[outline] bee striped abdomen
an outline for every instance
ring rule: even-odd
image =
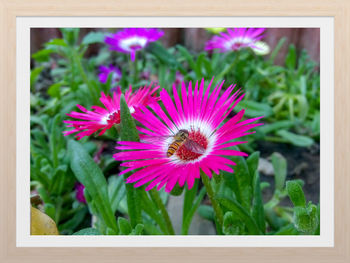
[[[183,143],[183,141],[178,140],[176,141],[175,141],[169,145],[167,152],[167,157],[171,157],[178,149]]]

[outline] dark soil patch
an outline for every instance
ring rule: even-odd
[[[274,151],[282,154],[287,161],[287,180],[302,179],[305,183],[303,188],[307,202],[311,201],[316,204],[319,203],[320,195],[320,151],[319,144],[316,144],[309,148],[301,147],[297,147],[289,144],[273,143],[259,140],[257,149],[260,151],[262,157],[267,159]],[[268,201],[272,196],[274,187],[274,180],[273,176],[268,176],[261,174],[261,181],[269,182],[271,186],[264,189],[263,194],[264,202]],[[284,205],[292,205],[287,197],[282,203]]]

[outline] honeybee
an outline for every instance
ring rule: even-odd
[[[167,150],[167,157],[170,157],[175,154],[176,151],[183,145],[189,150],[195,153],[202,154],[205,152],[205,148],[196,142],[188,138],[189,137],[189,133],[186,129],[181,129],[173,136],[174,140],[169,146]]]

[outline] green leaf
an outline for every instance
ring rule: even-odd
[[[263,103],[247,100],[243,101],[242,101],[236,106],[235,111],[240,111],[241,109],[245,109],[245,115],[249,116],[250,117],[257,117],[261,116],[268,117],[272,115],[273,114],[273,110],[272,109],[268,104],[264,103]]]
[[[85,191],[87,191],[91,198],[95,203],[97,209],[104,221],[106,225],[118,233],[118,228],[110,203],[108,194],[107,183],[105,178],[101,170],[86,151],[82,145],[74,140],[70,140],[68,143],[68,150],[70,158],[70,162],[71,168],[77,178],[85,187]]]
[[[230,212],[226,212],[224,216],[223,229],[223,233],[226,235],[237,235],[241,234],[244,229],[244,224],[233,212],[229,211]]]
[[[158,207],[155,204],[155,202],[152,202],[146,191],[139,192],[141,201],[143,211],[145,211],[158,225],[163,232],[169,234],[164,217],[161,214]]]
[[[289,47],[289,48],[285,61],[286,67],[290,69],[294,69],[296,68],[296,64],[297,58],[296,49],[294,45],[292,43]]]
[[[256,170],[255,172],[254,181],[254,194],[252,208],[252,215],[262,233],[265,233],[265,219],[264,208],[260,186],[260,179],[259,174]]]
[[[189,190],[186,186],[185,189],[184,199],[183,212],[183,218],[182,222],[184,222],[186,217],[190,210],[193,205],[193,202],[196,196],[198,190],[198,186],[199,180],[195,180],[194,186]]]
[[[266,134],[282,129],[287,129],[293,126],[294,124],[294,122],[287,120],[283,120],[285,121],[277,121],[273,123],[269,124],[265,124],[262,126],[257,127],[257,130],[262,132],[265,134]]]
[[[295,228],[293,224],[289,224],[281,228],[276,232],[275,231],[274,235],[298,235],[299,233]]]
[[[83,38],[82,43],[83,45],[87,45],[97,43],[102,43],[104,42],[105,34],[102,32],[90,32]]]
[[[129,108],[125,100],[125,98],[123,94],[120,99],[120,105],[121,119],[120,128],[121,126],[120,132],[120,136],[122,141],[139,141],[139,135],[136,128],[135,122],[133,118],[130,113]]]
[[[184,68],[182,66],[170,52],[166,49],[160,43],[156,42],[153,42],[148,45],[147,50],[156,57],[159,61],[168,66],[176,68],[181,71],[182,74],[186,74],[186,72]]]
[[[194,215],[202,200],[206,193],[206,191],[205,187],[203,187],[198,195],[191,208],[188,212],[184,221],[183,220],[182,229],[182,235],[187,235]]]
[[[218,197],[217,200],[220,204],[230,210],[246,224],[248,231],[249,235],[255,235],[262,234],[255,221],[249,214],[249,212],[241,206],[238,202],[234,200],[230,200],[226,198],[222,198]]]
[[[118,176],[110,176],[108,179],[108,191],[112,209],[112,210],[114,214],[117,210],[122,199],[124,198],[125,194],[125,184],[122,176],[116,177]]]
[[[46,43],[45,46],[60,46],[67,47],[67,44],[64,39],[58,38],[54,39],[53,39]]]
[[[143,224],[140,224],[136,225],[136,227],[131,231],[130,235],[142,235],[142,233],[144,229],[144,225]]]
[[[194,61],[193,56],[186,48],[180,45],[177,45],[177,48],[181,54],[186,60],[186,61],[191,69],[194,71],[195,71],[196,67],[196,65]]]
[[[270,58],[270,62],[273,64],[276,57],[279,51],[285,42],[286,41],[286,37],[282,37],[284,38],[281,38],[275,48],[271,53]]]
[[[271,159],[274,170],[275,182],[275,189],[277,189],[281,191],[284,187],[285,180],[287,175],[287,163],[286,159],[279,153],[275,152],[271,155]]]
[[[128,220],[122,217],[119,217],[118,219],[118,223],[120,231],[120,234],[123,235],[129,235],[131,233],[132,229],[130,224]]]
[[[253,176],[251,176],[248,166],[245,160],[242,156],[230,156],[230,159],[236,163],[236,166],[234,166],[234,174],[227,172],[223,171],[223,177],[225,181],[227,186],[234,192],[238,202],[245,208],[249,210],[253,194],[252,188],[253,190]],[[227,148],[231,150],[240,150],[236,147],[231,147]]]
[[[59,232],[62,233],[72,234],[73,230],[79,226],[83,221],[88,211],[87,207],[84,205],[82,205],[75,209],[73,217],[72,217],[67,221],[62,224],[58,224]]]
[[[77,42],[79,37],[80,28],[60,28],[60,30],[62,33],[64,39],[66,43],[70,45],[70,46],[74,46]]]
[[[61,98],[60,89],[63,83],[58,82],[53,84],[48,88],[47,92],[51,97],[55,97],[59,99]]]
[[[36,82],[38,78],[38,77],[44,68],[45,67],[38,67],[36,68],[35,68],[31,70],[30,79],[30,87],[33,89]]]
[[[73,235],[101,235],[101,233],[95,228],[84,228],[86,229],[82,229],[74,233]]]
[[[317,208],[314,204],[309,204],[307,208],[299,207],[295,207],[294,210],[294,214],[293,218],[294,224],[297,230],[304,233],[305,234],[313,234],[317,228],[319,224],[318,214],[317,212]]]
[[[212,206],[206,205],[200,205],[198,209],[198,214],[202,217],[210,221],[214,221],[214,210]]]
[[[139,137],[134,120],[130,113],[127,103],[123,94],[120,99],[120,105],[121,119],[120,128],[121,126],[120,133],[120,137],[122,141],[139,141]],[[140,203],[138,191],[144,191],[144,189],[142,188],[135,189],[133,184],[126,184],[127,199],[128,211],[130,219],[131,225],[132,227],[136,227],[137,224],[142,223]],[[132,173],[123,174],[125,179]]]
[[[37,53],[32,54],[32,58],[38,62],[45,62],[49,61],[50,57],[50,54],[54,52],[53,50],[47,49],[43,49],[36,52]]]
[[[286,130],[279,130],[278,132],[277,130],[277,135],[278,135],[285,139],[290,143],[296,146],[303,147],[310,147],[314,142],[312,138],[306,136],[300,135],[295,134]]]
[[[294,180],[292,181],[287,181],[286,183],[286,187],[289,198],[290,198],[294,205],[295,206],[305,207],[306,203],[305,197],[302,188],[298,182]]]
[[[306,97],[302,95],[295,96],[295,97],[298,103],[298,115],[301,121],[305,120],[307,116],[309,110],[309,106]]]
[[[250,175],[253,179],[258,168],[260,154],[261,153],[257,151],[257,152],[252,153],[246,160],[247,164],[250,174]]]

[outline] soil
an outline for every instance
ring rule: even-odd
[[[311,201],[315,204],[319,203],[320,197],[320,149],[319,144],[314,144],[311,148],[298,147],[288,144],[274,143],[263,141],[259,141],[256,149],[260,150],[261,157],[268,159],[274,151],[283,155],[287,162],[287,179],[285,180],[301,179],[305,182],[303,189],[307,202]],[[261,181],[270,182],[270,187],[264,189],[263,194],[264,203],[272,197],[274,186],[274,177],[261,174]],[[282,203],[284,205],[292,205],[287,197]]]

